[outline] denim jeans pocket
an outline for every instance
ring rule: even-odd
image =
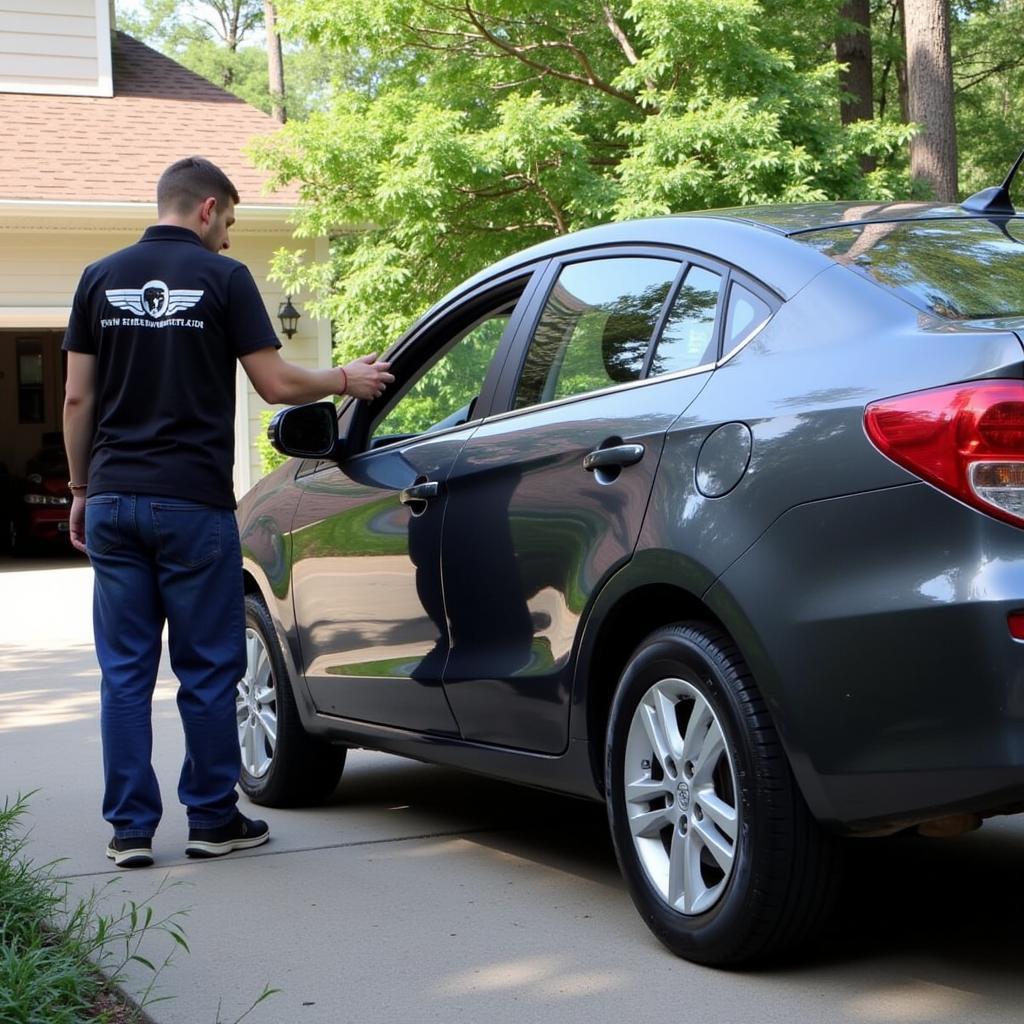
[[[218,559],[221,554],[221,522],[224,510],[193,503],[171,502],[153,502],[151,506],[154,528],[161,559],[167,564],[176,565],[186,568],[197,568]]]
[[[87,498],[86,504],[85,529],[87,552],[91,555],[103,555],[111,551],[122,542],[118,526],[119,497],[112,495],[100,495]]]

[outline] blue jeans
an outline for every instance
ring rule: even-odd
[[[152,765],[152,699],[160,660],[162,627],[167,621],[170,662],[179,683],[177,703],[184,729],[186,752],[177,792],[191,827],[216,828],[234,818],[240,769],[240,754],[235,712],[236,685],[246,669],[244,607],[240,544],[234,512],[173,498],[127,494],[102,494],[89,497],[86,504],[86,545],[94,571],[94,629],[97,655],[101,670],[101,728],[105,785],[103,815],[119,838],[152,837],[162,815],[160,791]]]

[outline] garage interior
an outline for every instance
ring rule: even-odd
[[[60,330],[0,330],[0,471],[16,477],[24,475],[26,463],[43,447],[45,435],[61,432],[66,357],[60,348],[63,334]]]

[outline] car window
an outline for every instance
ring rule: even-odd
[[[810,232],[794,237],[814,247],[842,265],[859,272],[920,309],[949,320],[997,318],[1024,314],[1024,225],[1017,219],[953,219],[876,223]]]
[[[734,281],[730,287],[725,326],[723,352],[728,353],[758,330],[770,318],[772,310],[768,304],[740,283]]]
[[[653,358],[649,374],[656,375],[689,369],[712,361],[716,358],[714,330],[722,276],[701,266],[692,265],[687,271],[682,286],[673,302]]]
[[[653,332],[680,265],[664,258],[618,257],[571,264],[562,269],[544,308],[530,344],[515,397],[516,409],[640,379]]]
[[[455,426],[472,418],[473,406],[512,312],[510,304],[477,322],[442,350],[439,356],[429,363],[374,428],[371,437],[371,447],[381,444],[388,437],[414,435]]]

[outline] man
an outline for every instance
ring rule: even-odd
[[[139,242],[86,268],[78,285],[63,346],[68,355],[64,427],[73,498],[70,519],[71,543],[88,553],[94,569],[94,631],[101,671],[101,726],[105,783],[103,814],[114,830],[106,854],[121,868],[152,864],[152,839],[163,810],[151,759],[151,706],[166,619],[171,663],[179,682],[177,701],[185,732],[186,752],[177,792],[188,813],[188,855],[208,858],[259,845],[270,838],[266,823],[245,818],[236,807],[240,760],[234,702],[237,681],[245,671],[243,587],[232,481],[236,357],[261,396],[270,403],[300,404],[337,394],[373,399],[394,379],[386,364],[371,354],[339,368],[310,371],[281,360],[276,335],[251,275],[243,264],[217,254],[227,249],[238,193],[224,173],[209,161],[195,157],[177,161],[162,174],[157,187],[158,225],[148,228]]]

